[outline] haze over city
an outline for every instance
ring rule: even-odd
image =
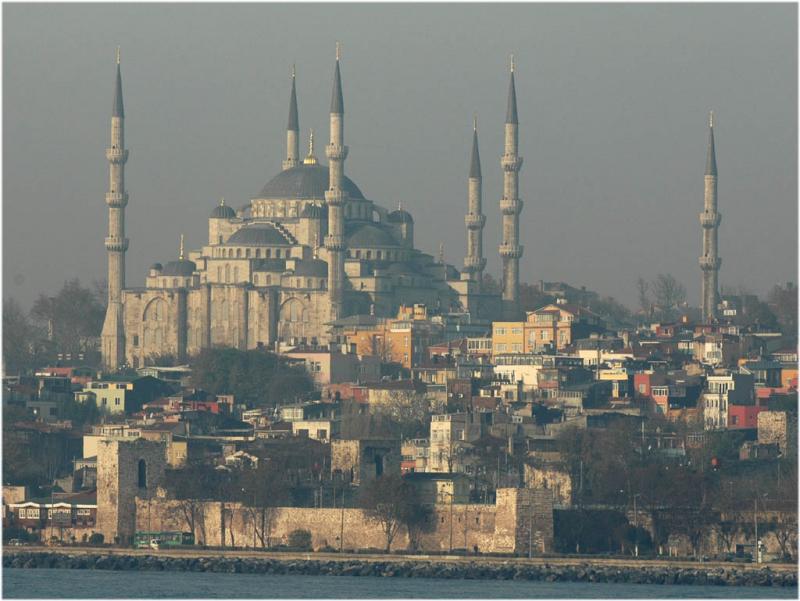
[[[125,88],[128,206],[128,285],[142,285],[148,264],[177,257],[179,234],[184,233],[188,250],[205,243],[207,215],[223,195],[230,206],[243,207],[282,166],[291,66],[296,65],[302,153],[310,127],[315,131],[320,157],[326,140],[334,43],[340,39],[347,112],[348,174],[369,198],[393,208],[400,202],[416,217],[416,246],[435,255],[442,241],[447,261],[460,266],[465,253],[464,222],[473,114],[477,114],[482,154],[487,272],[499,277],[501,155],[509,53],[516,54],[522,169],[520,173],[522,281],[557,280],[594,289],[634,308],[636,277],[671,272],[687,287],[690,304],[699,305],[701,232],[696,216],[702,209],[708,111],[714,109],[719,179],[721,286],[743,286],[762,295],[778,281],[794,280],[797,270],[797,7],[792,5],[338,5],[8,5],[4,12],[4,281],[5,293],[25,303],[71,276],[87,282],[105,277],[107,145],[116,46],[121,46]]]

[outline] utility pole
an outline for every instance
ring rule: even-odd
[[[634,503],[634,532],[635,538],[634,551],[635,557],[639,557],[638,538],[638,522],[637,501],[637,497],[641,495],[637,494],[633,497]]]
[[[755,559],[757,564],[760,563],[759,543],[758,532],[757,500],[759,498],[756,496],[754,500],[754,537],[755,535],[754,549]]]
[[[529,524],[528,557],[530,559],[532,559],[532,533],[533,503],[533,499],[529,497]]]

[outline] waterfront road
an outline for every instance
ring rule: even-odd
[[[406,562],[424,562],[497,564],[567,566],[587,566],[633,568],[664,568],[713,569],[722,568],[742,570],[759,570],[767,567],[774,572],[796,572],[799,565],[787,563],[748,563],[654,559],[612,558],[586,556],[576,557],[551,556],[519,557],[504,557],[481,555],[374,554],[360,553],[281,552],[241,549],[214,549],[188,548],[155,550],[111,547],[27,546],[15,547],[3,546],[3,555],[13,555],[17,553],[45,552],[69,555],[96,555],[153,556],[179,558],[255,558],[285,561],[313,560],[318,561]]]

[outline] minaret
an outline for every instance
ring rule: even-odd
[[[469,279],[481,283],[483,271],[487,262],[483,255],[483,230],[486,219],[482,212],[482,180],[477,131],[477,117],[473,122],[473,137],[472,150],[468,180],[468,212],[465,218],[465,222],[467,230],[467,255],[464,260],[465,272],[469,274]]]
[[[130,242],[125,238],[124,211],[128,198],[124,184],[124,166],[128,158],[128,153],[124,144],[124,115],[119,47],[116,58],[117,64],[115,88],[111,121],[111,145],[106,151],[106,157],[109,163],[109,190],[105,198],[109,211],[109,230],[105,242],[108,258],[108,306],[101,337],[103,363],[106,369],[115,370],[125,364],[125,348],[122,294],[125,284],[125,253]]]
[[[292,83],[289,107],[289,115],[287,127],[287,151],[286,158],[282,165],[284,171],[300,164],[299,153],[299,123],[295,81],[296,77],[294,65],[292,71]]]
[[[712,321],[716,315],[718,296],[718,273],[721,263],[721,259],[718,255],[718,228],[722,217],[717,210],[717,167],[716,162],[712,111],[709,116],[709,127],[704,193],[704,210],[700,215],[700,222],[703,229],[703,255],[699,260],[703,276],[702,283],[702,311],[704,323]]]
[[[502,293],[503,307],[507,319],[516,319],[519,311],[519,261],[524,249],[519,243],[519,218],[523,205],[518,196],[518,176],[523,160],[518,154],[518,125],[514,70],[514,60],[512,54],[510,65],[510,81],[508,95],[507,113],[505,123],[505,136],[504,153],[501,159],[501,164],[504,174],[503,196],[500,202],[500,207],[502,214],[502,243],[499,248],[503,269]]]
[[[343,166],[349,150],[344,144],[344,114],[343,97],[339,62],[340,58],[339,43],[336,45],[336,61],[330,112],[330,142],[326,149],[326,155],[329,161],[329,188],[325,193],[325,199],[329,209],[328,216],[328,234],[325,240],[325,246],[328,252],[328,282],[330,305],[330,320],[334,321],[344,316],[344,259],[345,249],[344,226],[344,205],[347,200],[346,193],[343,189]]]

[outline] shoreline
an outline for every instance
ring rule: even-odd
[[[253,551],[166,550],[154,552],[146,549],[58,548],[3,549],[3,567],[28,569],[45,568],[68,569],[171,571],[269,574],[399,577],[421,577],[450,579],[524,580],[546,582],[594,582],[642,584],[797,587],[797,566],[790,564],[759,566],[752,564],[706,563],[654,560],[542,557],[535,558],[341,554],[329,553],[276,553]]]

